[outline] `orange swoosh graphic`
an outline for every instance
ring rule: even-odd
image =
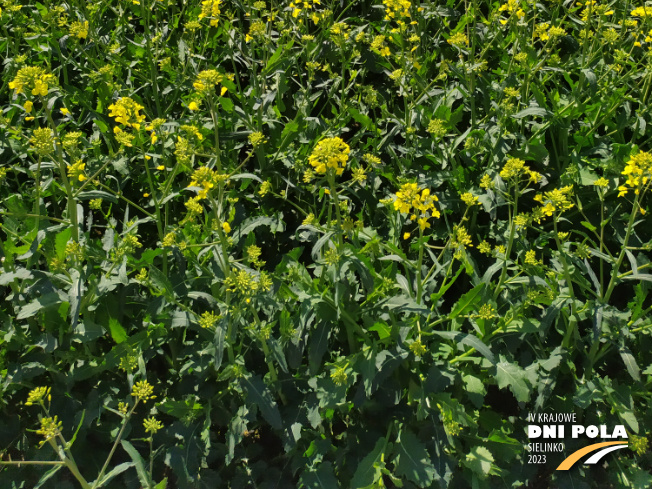
[[[613,442],[606,442],[594,444],[588,446],[578,450],[569,456],[558,466],[556,470],[567,470],[571,468],[577,461],[585,455],[589,453],[599,449],[603,447],[620,444],[627,444],[627,442],[617,441]]]

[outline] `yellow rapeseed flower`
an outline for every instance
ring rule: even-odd
[[[116,102],[112,104],[108,107],[110,111],[109,116],[114,117],[117,123],[122,124],[128,127],[132,127],[137,130],[140,129],[140,125],[145,119],[145,115],[140,114],[140,112],[144,107],[129,97],[122,97]]]
[[[314,167],[316,172],[320,174],[326,174],[329,170],[333,170],[338,176],[342,174],[347,163],[350,151],[350,147],[339,137],[322,139],[313,150],[309,158],[310,165]]]

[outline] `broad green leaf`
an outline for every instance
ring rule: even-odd
[[[530,107],[516,113],[512,115],[512,118],[517,119],[521,119],[527,117],[531,117],[535,116],[542,117],[548,117],[554,115],[546,109],[539,107]]]
[[[492,363],[495,364],[495,358],[489,347],[477,337],[471,334],[467,334],[459,332],[443,331],[432,331],[432,333],[471,347],[480,353]]]
[[[113,339],[117,344],[121,343],[126,340],[128,336],[125,330],[117,319],[111,318],[109,321],[109,327],[110,333]]]
[[[636,361],[629,348],[622,347],[619,352],[622,359],[626,367],[628,372],[631,376],[637,382],[641,380],[640,373],[640,369],[636,362]]]
[[[130,462],[125,462],[113,468],[113,469],[103,476],[102,480],[99,483],[97,487],[99,488],[103,486],[111,480],[116,476],[134,466],[134,461]]]
[[[166,489],[167,487],[167,477],[166,477],[157,484],[155,485],[153,489]]]
[[[15,280],[25,280],[29,279],[34,278],[34,274],[31,271],[24,268],[20,268],[14,272],[5,273],[4,271],[0,273],[0,286],[5,286],[9,284]]]
[[[46,482],[52,477],[63,467],[64,467],[62,463],[61,465],[56,465],[50,469],[42,476],[34,487],[33,489],[40,489],[43,485]]]
[[[484,384],[482,380],[477,377],[471,375],[467,375],[462,378],[465,384],[465,388],[467,395],[473,404],[477,408],[481,408],[483,404],[484,398],[486,394],[486,389]]]
[[[462,463],[481,478],[486,478],[488,475],[494,461],[493,455],[486,447],[480,446],[474,446],[462,461]]]
[[[319,464],[317,470],[305,470],[302,474],[299,483],[299,487],[310,489],[338,489],[342,486],[336,479],[331,462],[326,461]]]
[[[43,309],[55,305],[59,304],[63,301],[60,294],[53,292],[51,292],[37,298],[28,304],[22,307],[18,313],[15,319],[25,319],[33,316]]]
[[[213,345],[215,350],[214,358],[213,358],[215,370],[219,370],[221,366],[223,358],[224,349],[225,345],[224,345],[228,323],[230,319],[228,314],[219,320],[215,326],[215,333],[213,341]]]
[[[351,489],[357,489],[364,488],[378,481],[382,475],[381,468],[385,468],[385,464],[381,459],[387,444],[385,437],[381,437],[376,443],[373,450],[361,460],[357,467],[350,484]]]
[[[516,364],[508,362],[504,360],[504,359],[496,364],[496,372],[495,376],[500,390],[508,386],[519,403],[520,402],[526,402],[530,399],[531,389],[526,380],[526,374],[525,370]]]
[[[427,451],[424,445],[416,436],[406,429],[400,432],[400,440],[395,445],[396,457],[394,461],[395,467],[395,474],[399,477],[404,477],[414,482],[420,487],[429,487],[434,480],[436,475],[435,469],[430,460],[430,456]]]
[[[271,393],[259,375],[242,379],[243,386],[247,393],[247,397],[249,402],[257,406],[265,420],[275,429],[282,430],[282,419],[276,403],[273,398]]]
[[[55,249],[57,256],[60,260],[64,259],[66,254],[65,252],[66,246],[71,236],[72,230],[73,229],[69,227],[62,231],[57,234],[55,238]]]
[[[139,481],[145,487],[151,487],[151,480],[146,468],[146,464],[145,462],[139,453],[133,446],[131,443],[125,440],[121,440],[121,443],[126,452],[128,453],[132,460],[136,469]]]
[[[479,295],[483,292],[485,285],[484,281],[476,286],[471,290],[463,295],[456,304],[448,315],[449,319],[453,319],[458,316],[463,314],[474,306],[475,302],[479,299]]]
[[[391,329],[387,324],[379,322],[376,322],[374,325],[367,329],[371,330],[369,331],[374,331],[378,334],[379,338],[381,341],[390,336],[391,330]]]

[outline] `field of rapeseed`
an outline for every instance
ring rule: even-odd
[[[643,1],[571,0],[351,0],[126,0],[104,1],[0,0],[0,259],[0,487],[13,489],[182,488],[649,488],[652,484],[652,455],[647,448],[652,422],[651,130],[652,8]],[[571,436],[571,424],[556,438],[534,437],[539,414],[571,414],[575,425],[602,427],[596,436]],[[568,470],[556,470],[563,459],[591,444],[612,441],[627,444],[592,464],[582,458]]]

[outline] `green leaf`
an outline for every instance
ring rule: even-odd
[[[163,291],[167,300],[174,303],[174,296],[173,287],[170,281],[157,267],[151,266],[149,272],[149,278],[152,284]]]
[[[34,278],[34,274],[31,271],[24,268],[20,268],[14,272],[4,273],[5,272],[0,273],[0,286],[5,286],[9,284],[15,280],[25,280]]]
[[[64,259],[66,254],[65,252],[66,246],[71,236],[72,228],[66,228],[66,229],[58,233],[55,238],[55,249],[57,256],[60,260]]]
[[[376,331],[379,337],[381,341],[390,336],[391,330],[390,326],[389,328],[385,323],[377,322],[374,325],[368,329],[371,331]]]
[[[128,336],[125,330],[121,325],[117,319],[111,318],[109,321],[109,327],[111,335],[114,341],[119,344],[126,340]]]
[[[381,437],[376,443],[374,448],[358,465],[350,484],[351,489],[355,489],[364,488],[378,481],[382,476],[381,469],[385,467],[385,463],[381,459],[387,444],[385,437]]]
[[[341,486],[335,477],[332,465],[331,463],[326,461],[321,463],[316,470],[305,470],[302,474],[300,480],[300,487],[304,487],[310,489],[339,489]]]
[[[467,375],[462,378],[465,384],[465,388],[467,395],[473,404],[478,409],[482,407],[485,395],[486,395],[486,389],[484,384],[482,380],[474,376],[471,375]]]
[[[157,484],[155,485],[153,489],[166,489],[167,487],[167,477],[165,478]]]
[[[637,382],[641,380],[640,373],[640,369],[637,364],[636,361],[629,348],[624,347],[619,351],[620,355],[624,362],[628,372],[631,376]]]
[[[58,293],[52,292],[35,299],[35,300],[22,307],[16,317],[16,319],[25,319],[33,316],[38,313],[42,309],[47,308],[51,306],[60,304],[63,300]]]
[[[530,107],[511,115],[515,119],[520,119],[531,116],[548,117],[554,115],[546,109],[539,107]]]
[[[243,386],[247,393],[248,401],[258,407],[262,415],[269,424],[275,429],[282,430],[282,419],[276,403],[273,399],[270,391],[259,375],[242,379]]]
[[[453,319],[471,309],[479,295],[484,289],[485,285],[484,281],[476,286],[471,290],[463,295],[456,304],[448,315],[449,319]]]
[[[219,370],[223,361],[224,345],[229,318],[229,314],[219,320],[216,325],[215,333],[213,341],[213,345],[215,350],[213,361],[214,359],[214,369]]]
[[[581,225],[590,230],[591,231],[596,231],[597,228],[593,225],[590,223],[586,221],[581,221]]]
[[[474,446],[466,457],[462,462],[467,467],[481,478],[486,478],[490,471],[494,460],[492,453],[485,447],[481,446]]]
[[[121,443],[126,452],[128,453],[132,460],[135,466],[138,476],[140,483],[145,487],[151,487],[151,480],[148,473],[146,469],[146,465],[143,459],[137,450],[133,446],[131,443],[125,440],[121,440]]]
[[[65,465],[61,464],[60,465],[56,465],[50,469],[42,476],[34,487],[33,489],[40,489],[45,482],[47,481],[59,471],[59,470]]]
[[[496,364],[495,358],[489,347],[477,337],[471,334],[467,334],[459,332],[443,331],[432,331],[432,333],[471,347],[475,349],[493,364]]]
[[[395,473],[398,477],[404,477],[414,482],[421,487],[427,487],[434,481],[436,474],[435,469],[430,461],[430,457],[423,443],[413,434],[409,431],[405,430],[400,433],[400,439],[396,444]]]
[[[112,479],[116,476],[134,466],[134,462],[125,462],[115,467],[109,472],[103,476],[102,480],[99,483],[97,487],[101,487]]]
[[[503,359],[503,360],[496,364],[496,373],[495,375],[499,388],[502,389],[508,386],[516,398],[518,402],[526,402],[530,399],[531,389],[526,381],[526,371],[516,364],[508,362]]]

